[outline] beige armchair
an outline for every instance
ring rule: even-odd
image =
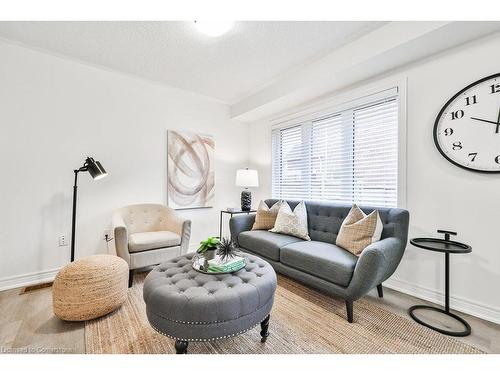
[[[133,270],[153,265],[159,264],[169,259],[187,252],[189,244],[191,225],[191,221],[180,218],[173,209],[159,204],[137,204],[120,208],[114,212],[112,220],[116,251],[117,255],[125,260],[129,266],[129,287],[133,286]]]

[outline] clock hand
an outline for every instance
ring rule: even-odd
[[[499,106],[499,110],[497,120],[497,124],[495,133],[499,133],[500,121],[500,104]]]
[[[498,125],[499,125],[499,122],[492,121],[488,120],[481,119],[479,118],[471,117],[471,119],[484,122],[493,124]]]

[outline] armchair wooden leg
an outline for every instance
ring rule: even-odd
[[[377,289],[379,298],[383,298],[383,289],[382,284],[378,284],[380,285],[377,285]]]
[[[352,323],[353,321],[353,301],[350,301],[346,300],[345,303],[346,303],[347,319],[349,323]]]
[[[131,288],[133,284],[133,276],[134,272],[133,270],[129,270],[129,276],[128,283],[128,287]]]

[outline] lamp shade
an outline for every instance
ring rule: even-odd
[[[107,173],[99,161],[97,161],[90,157],[87,157],[85,164],[89,173],[94,180],[97,180],[103,178],[107,176]]]
[[[236,186],[243,187],[258,187],[259,185],[258,174],[257,170],[247,169],[239,169],[241,170],[237,170],[236,177]]]

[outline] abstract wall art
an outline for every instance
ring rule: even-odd
[[[168,157],[167,162],[168,174],[167,178],[168,200],[168,206],[175,209],[181,209],[211,207],[215,192],[214,164],[214,156],[215,144],[212,136],[182,131],[177,131],[169,130],[167,133],[167,149]]]

